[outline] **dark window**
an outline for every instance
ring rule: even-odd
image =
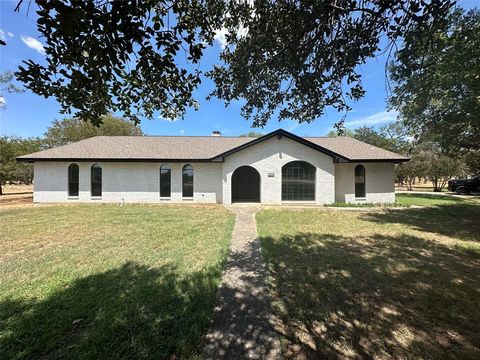
[[[96,164],[94,164],[91,168],[91,196],[96,197],[101,197],[102,195],[102,169],[100,165]]]
[[[316,168],[312,165],[303,161],[294,161],[287,164],[282,167],[282,201],[315,201],[315,180]]]
[[[182,176],[182,184],[183,182],[182,191],[182,196],[185,197],[193,197],[193,167],[188,164],[183,167]]]
[[[362,198],[366,196],[365,187],[365,169],[363,165],[357,165],[355,168],[355,197],[360,198]]]
[[[68,168],[68,196],[73,197],[78,197],[79,195],[79,166],[76,164],[70,164]]]
[[[160,197],[170,197],[171,195],[171,168],[167,165],[165,164],[160,167]]]

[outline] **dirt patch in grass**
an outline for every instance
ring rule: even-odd
[[[21,207],[33,207],[33,194],[23,194],[17,195],[19,194],[12,195],[6,194],[8,195],[4,195],[0,196],[0,209],[4,208]]]
[[[478,305],[480,272],[480,205],[466,204],[399,211],[367,213],[355,212],[263,210],[256,217],[263,253],[270,273],[269,286],[274,302],[274,308],[285,324],[283,344],[284,355],[288,358],[302,359],[319,358],[353,359],[390,358],[475,359],[480,357],[480,309]]]
[[[131,205],[122,207],[110,205],[41,206],[30,209],[11,209],[0,212],[0,325],[0,359],[99,358],[154,358],[158,359],[190,358],[196,354],[202,334],[206,331],[212,315],[215,298],[234,223],[234,216],[222,207],[143,206]]]
[[[5,208],[20,207],[33,207],[33,185],[22,185],[24,184],[17,185],[2,185],[3,195],[0,195],[0,210]]]
[[[6,185],[2,185],[2,188],[3,194],[10,195],[12,195],[33,194],[33,185],[17,184],[10,184]]]

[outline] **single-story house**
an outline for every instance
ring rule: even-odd
[[[170,202],[218,203],[253,202],[268,204],[302,203],[325,204],[336,202],[394,203],[394,164],[410,160],[406,157],[379,148],[348,137],[300,137],[280,129],[258,138],[240,137],[225,137],[216,132],[211,136],[98,136],[63,146],[18,157],[18,161],[34,162],[34,202],[116,202],[147,203]]]

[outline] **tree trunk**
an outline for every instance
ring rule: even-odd
[[[1,181],[0,182],[0,195],[3,195],[3,193]]]
[[[441,190],[440,188],[439,190],[438,183],[438,178],[435,177],[431,179],[433,186],[433,191],[436,192],[440,192]]]
[[[410,191],[412,191],[412,182],[414,181],[410,178],[409,180],[408,178],[407,185],[407,189]]]

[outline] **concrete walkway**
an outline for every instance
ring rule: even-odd
[[[271,312],[270,304],[265,287],[266,270],[261,257],[259,241],[256,232],[255,214],[259,207],[231,206],[230,210],[235,212],[237,216],[229,256],[218,293],[214,319],[206,336],[206,344],[203,354],[206,359],[280,359],[280,345],[275,328],[275,319]]]

